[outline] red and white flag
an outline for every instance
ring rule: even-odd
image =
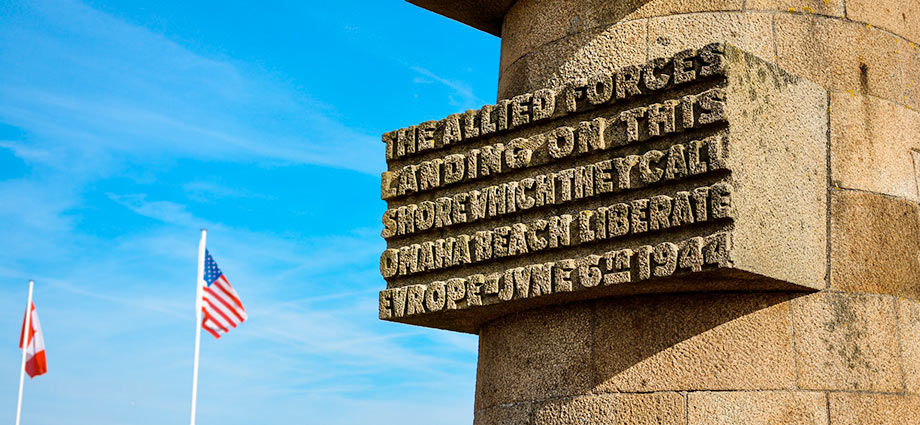
[[[30,378],[47,373],[47,366],[45,352],[45,348],[39,320],[34,304],[33,302],[30,307],[30,312],[31,316],[29,325],[28,340],[26,347],[24,345],[26,321],[24,316],[20,341],[20,349],[26,349],[26,364],[25,369]]]

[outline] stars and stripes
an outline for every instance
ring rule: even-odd
[[[45,348],[39,320],[34,304],[31,302],[30,311],[31,316],[29,325],[28,340],[26,344],[23,343],[26,335],[26,323],[25,316],[23,321],[20,339],[20,349],[26,349],[26,362],[25,369],[27,374],[32,378],[47,372],[47,366],[45,354]]]
[[[202,300],[202,307],[203,315],[202,328],[218,338],[247,319],[247,315],[242,305],[239,297],[207,250],[204,271],[204,285]]]

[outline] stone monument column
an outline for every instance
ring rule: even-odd
[[[389,248],[380,261],[389,288],[381,293],[380,318],[479,334],[475,424],[920,424],[920,47],[920,0],[519,0],[473,1],[409,0],[418,5],[502,38],[498,101],[494,106],[384,134],[391,169],[383,176],[382,194],[392,209],[383,218]],[[553,207],[528,206],[530,191],[549,175],[558,180]],[[518,195],[499,211],[472,202],[492,186]],[[479,168],[499,141],[507,179]],[[424,168],[449,163],[452,152],[468,167],[461,177],[456,166],[425,174]],[[450,184],[426,206],[424,190]],[[590,169],[594,180],[580,187],[578,178]],[[411,234],[440,227],[439,234],[428,238]],[[515,225],[524,236],[515,258]],[[552,232],[570,222],[572,235]],[[485,130],[498,119],[500,123],[489,140]],[[418,181],[407,181],[407,170],[417,170]],[[622,223],[613,218],[622,204]]]

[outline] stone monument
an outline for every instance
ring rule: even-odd
[[[381,194],[389,206],[382,218],[387,245],[379,264],[388,287],[380,292],[380,319],[476,334],[480,337],[475,410],[475,424],[920,424],[920,97],[920,1],[813,0],[567,0],[409,0],[418,5],[503,38],[497,103],[383,134],[388,168],[382,175]]]

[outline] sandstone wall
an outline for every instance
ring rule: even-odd
[[[545,308],[499,319],[481,328],[475,411],[477,424],[906,424],[920,421],[920,146],[920,1],[825,0],[821,1],[733,0],[602,1],[518,0],[507,14],[503,25],[499,99],[546,87],[560,87],[574,79],[717,42],[728,42],[828,89],[828,248],[826,288],[816,293],[774,292],[654,295],[607,299]]]

